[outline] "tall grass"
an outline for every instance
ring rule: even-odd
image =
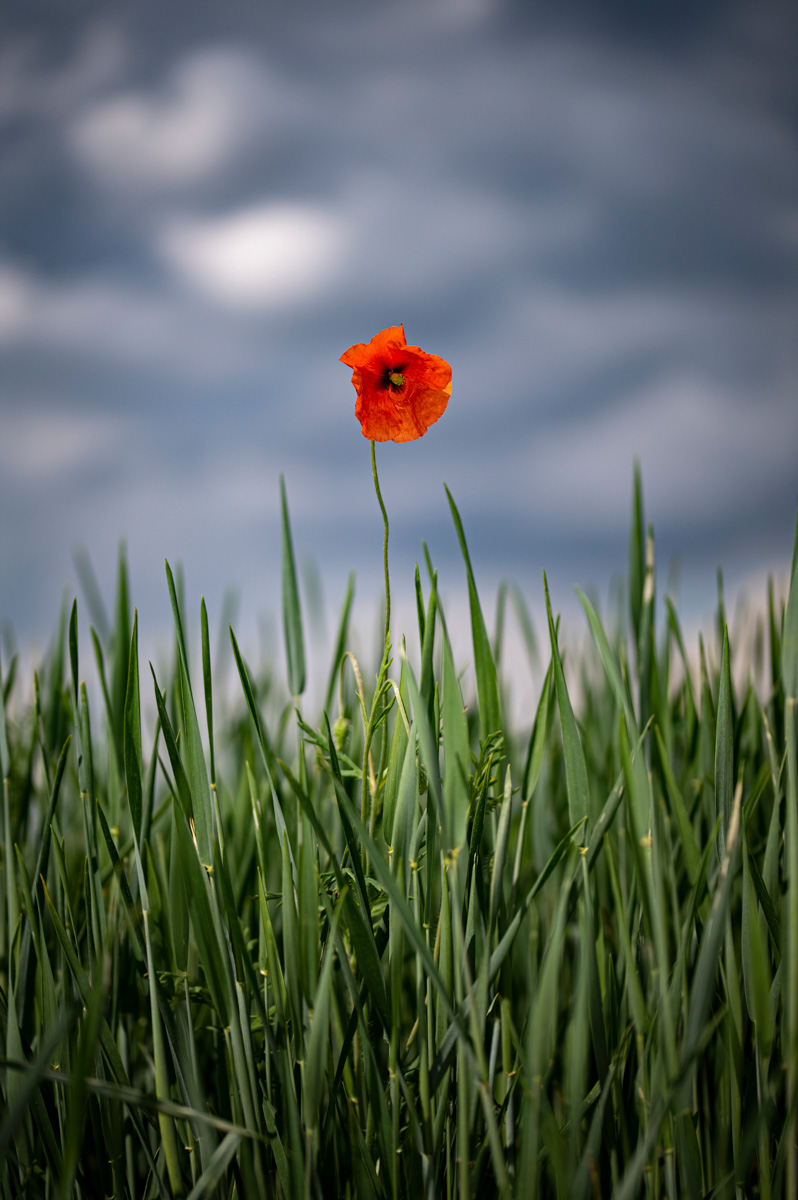
[[[419,654],[397,641],[376,672],[349,653],[350,588],[343,609],[321,715],[306,707],[306,654],[287,507],[283,493],[283,602],[288,688],[275,665],[255,673],[230,630],[242,702],[214,695],[207,612],[200,608],[201,670],[190,671],[186,612],[167,566],[175,630],[174,666],[168,679],[142,668],[123,561],[112,632],[79,647],[76,605],[28,689],[11,661],[2,679],[3,856],[0,896],[1,1170],[2,1197],[446,1197],[796,1197],[798,1083],[798,540],[786,610],[769,593],[767,685],[758,695],[730,644],[721,595],[716,648],[701,643],[696,678],[673,604],[656,630],[655,559],[635,480],[626,614],[607,625],[581,592],[594,657],[567,656],[547,587],[547,667],[529,734],[508,728],[499,641],[488,634],[457,508],[450,502],[467,572],[476,692],[466,705],[431,565],[417,581]],[[97,679],[101,711],[90,710],[83,676]]]

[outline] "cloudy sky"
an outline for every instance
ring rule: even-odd
[[[125,0],[74,3],[6,2],[0,42],[0,617],[21,644],[46,640],[66,587],[80,595],[74,553],[87,550],[109,603],[118,541],[125,536],[141,625],[155,635],[169,626],[163,559],[183,564],[193,611],[204,592],[214,622],[228,585],[239,590],[242,627],[279,608],[279,472],[285,473],[298,557],[317,564],[331,621],[352,568],[363,613],[373,611],[381,579],[381,526],[343,350],[403,321],[408,340],[451,361],[455,380],[449,410],[420,442],[377,448],[384,495],[392,518],[392,571],[398,606],[410,602],[413,566],[426,538],[447,594],[464,597],[463,575],[442,481],[459,503],[487,608],[502,576],[518,580],[539,612],[545,566],[558,608],[568,608],[575,582],[606,592],[625,564],[633,458],[641,459],[647,516],[655,524],[661,580],[679,557],[682,601],[691,620],[711,614],[716,566],[723,565],[730,587],[753,586],[789,563],[798,479],[798,109],[793,60],[798,26],[794,4],[680,3],[657,6],[464,0],[309,3]]]

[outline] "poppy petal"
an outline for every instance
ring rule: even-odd
[[[403,326],[394,326],[381,331],[367,344],[355,344],[341,356],[341,361],[353,368],[352,382],[357,394],[355,414],[361,425],[363,436],[370,440],[404,442],[420,438],[445,410],[451,393],[452,369],[445,360],[406,343]]]

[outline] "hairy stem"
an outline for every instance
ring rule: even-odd
[[[389,523],[387,513],[380,490],[376,463],[375,442],[371,440],[371,460],[374,484],[377,497],[384,523],[384,538],[383,551],[386,605],[385,620],[384,648],[387,652],[389,639],[390,621],[390,612],[391,606],[388,555]]]

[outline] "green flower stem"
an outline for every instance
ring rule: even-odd
[[[385,651],[387,652],[389,641],[390,619],[390,611],[391,607],[388,556],[389,525],[387,513],[380,490],[376,463],[375,442],[371,440],[371,460],[374,484],[377,497],[384,523],[384,540],[383,551],[385,586],[386,606],[384,643]]]
[[[383,657],[377,679],[377,684],[366,731],[362,769],[361,820],[373,830],[377,811],[373,805],[369,814],[369,789],[368,764],[372,740],[379,716],[380,702],[387,703],[385,683],[389,663],[390,631],[390,589],[388,555],[389,526],[388,517],[380,489],[376,461],[375,442],[371,440],[371,460],[374,485],[384,524],[383,555],[386,603]],[[383,751],[387,733],[383,731]],[[381,754],[380,773],[384,756]],[[375,793],[379,779],[379,775],[375,784]]]

